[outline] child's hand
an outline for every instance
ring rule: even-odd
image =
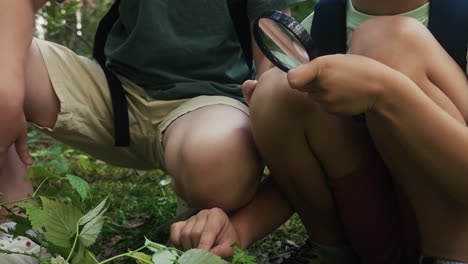
[[[174,223],[171,228],[171,240],[175,247],[184,251],[195,248],[205,249],[223,258],[227,258],[232,256],[235,250],[230,246],[235,242],[239,242],[239,238],[237,233],[224,211],[218,208],[201,211],[196,215],[185,221]]]
[[[5,164],[10,147],[14,145],[18,154],[18,156],[25,165],[29,165],[32,164],[32,159],[29,153],[27,142],[27,124],[23,108],[24,99],[20,92],[24,83],[14,80],[10,80],[7,78],[0,83],[0,96],[1,100],[0,105],[0,170]]]
[[[244,82],[242,86],[242,91],[245,99],[248,105],[250,104],[250,101],[257,84],[257,81],[255,80],[248,80]]]
[[[362,56],[354,55],[331,55],[317,58],[309,63],[298,67],[292,70],[288,74],[288,79],[289,83],[292,88],[306,92],[329,112],[340,114],[354,115],[369,111],[372,111],[380,96],[387,81],[392,80],[386,77],[396,71],[377,61]]]

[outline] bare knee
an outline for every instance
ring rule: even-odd
[[[391,16],[384,16],[370,19],[358,27],[353,34],[351,41],[351,53],[367,56],[379,60],[387,60],[391,58],[399,59],[402,55],[407,53],[412,54],[427,52],[427,47],[437,43],[427,28],[421,23],[415,19],[407,17]]]
[[[268,134],[271,130],[280,129],[286,130],[303,128],[303,125],[297,126],[291,126],[288,124],[297,123],[302,123],[305,116],[311,116],[320,111],[319,106],[304,93],[291,89],[287,80],[285,73],[278,69],[274,68],[264,73],[260,78],[251,100],[250,107],[250,112],[254,134],[261,132]]]
[[[368,57],[379,61],[409,77],[422,91],[441,107],[463,123],[463,116],[468,119],[468,95],[466,75],[456,63],[437,41],[426,27],[418,21],[411,18],[410,17],[380,17],[371,19],[359,26],[353,34],[351,42],[351,53]]]
[[[263,167],[253,142],[248,121],[244,124],[223,133],[200,134],[195,131],[193,135],[186,139],[180,149],[179,159],[172,163],[174,182],[174,186],[176,193],[199,209],[218,207],[228,212],[233,211],[247,204],[253,197],[261,178]]]

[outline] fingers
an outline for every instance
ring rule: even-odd
[[[197,221],[193,219],[195,218],[193,217],[189,219],[184,227],[181,232],[180,241],[181,239],[182,250],[186,251],[187,250],[196,247],[196,245],[192,245],[192,241],[191,237],[192,233],[192,229],[196,222]]]
[[[319,76],[322,58],[318,58],[313,60],[307,64],[302,65],[290,70],[287,75],[287,78],[291,88],[300,90],[304,91],[308,91],[310,88],[310,84],[314,82],[317,77]]]
[[[234,248],[230,245],[232,244],[226,242],[216,245],[210,252],[221,257],[221,258],[225,258],[225,259],[233,256],[234,252]]]
[[[172,224],[171,228],[170,237],[171,241],[175,248],[182,250],[182,246],[180,238],[181,236],[181,232],[186,223],[186,221],[180,221],[182,222],[177,222],[173,224]]]
[[[208,215],[204,214],[200,214],[197,218],[190,232],[190,237],[191,243],[193,248],[197,247],[200,248],[199,242],[205,231],[204,231],[206,224],[207,226],[207,221]],[[205,248],[208,249],[210,248]]]
[[[242,91],[247,104],[250,104],[250,101],[257,84],[257,81],[255,80],[248,80],[244,82],[242,86]]]
[[[33,162],[31,157],[29,153],[28,145],[27,140],[27,132],[25,129],[24,133],[22,133],[20,137],[18,137],[15,143],[15,147],[19,157],[22,162],[26,165],[31,165]]]
[[[185,251],[193,248],[197,248],[209,250],[212,249],[217,240],[222,234],[223,229],[229,220],[226,214],[221,209],[216,208],[208,210],[204,210],[187,220],[173,224],[171,228],[171,240],[175,247]],[[227,243],[229,248],[231,243]],[[226,250],[222,250],[224,255]]]
[[[213,212],[207,219],[207,224],[206,222],[205,228],[200,239],[199,248],[209,250],[212,248],[221,232],[227,220],[222,217],[226,215],[219,209],[211,209],[214,210],[218,210],[222,212]]]

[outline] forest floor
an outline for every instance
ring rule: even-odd
[[[143,171],[110,166],[79,151],[57,142],[51,138],[32,129],[29,134],[29,141],[32,155],[35,161],[35,166],[41,166],[53,173],[76,175],[86,180],[91,188],[91,202],[96,204],[108,196],[110,204],[106,214],[107,220],[101,234],[92,250],[100,259],[105,259],[139,247],[144,243],[146,237],[153,241],[163,244],[168,242],[170,225],[166,224],[174,217],[177,204],[177,198],[171,187],[171,176],[160,170]],[[256,243],[247,252],[256,257],[259,264],[277,264],[287,257],[305,241],[306,233],[297,215],[294,215],[290,220],[264,239]],[[121,259],[113,263],[136,263],[131,259]]]

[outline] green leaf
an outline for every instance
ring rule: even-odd
[[[36,231],[42,227],[44,226],[44,211],[41,209],[36,205],[29,203],[19,203],[18,206],[25,209],[28,217],[31,223],[32,227],[33,230]]]
[[[60,176],[57,175],[51,172],[47,169],[42,166],[33,165],[28,167],[28,175],[29,179],[33,180],[37,180],[39,181],[43,180],[47,178],[55,179],[56,180],[60,179]]]
[[[90,192],[90,188],[88,183],[84,180],[81,178],[70,174],[66,174],[66,176],[70,183],[73,189],[76,190],[84,202],[88,196]]]
[[[55,257],[51,258],[51,259],[50,263],[53,264],[68,264],[68,263],[62,256],[59,256]]]
[[[159,264],[173,264],[178,259],[180,255],[178,251],[174,249],[169,248],[163,245],[153,242],[146,238],[145,239],[145,245],[150,251],[154,252],[152,259],[153,262]]]
[[[78,155],[77,157],[79,161],[79,163],[83,170],[86,171],[88,170],[90,165],[89,158],[87,156],[83,155]]]
[[[89,222],[98,216],[102,216],[105,211],[104,207],[106,204],[108,197],[107,197],[102,201],[96,207],[91,210],[84,216],[82,218],[79,223],[79,225],[83,225]]]
[[[152,257],[141,252],[136,252],[131,255],[137,258],[136,261],[138,264],[147,264],[147,262],[153,263],[152,261]],[[146,261],[139,260],[142,259]]]
[[[76,232],[76,227],[79,221],[82,216],[80,210],[73,206],[53,201],[48,199],[44,197],[41,197],[43,203],[44,217],[44,226],[46,230],[45,235],[48,241],[59,247],[63,247],[67,248],[71,247],[70,239]]]
[[[96,257],[91,251],[87,250],[86,249],[84,257],[81,262],[80,264],[96,264],[96,260],[95,262]]]
[[[85,225],[80,233],[79,238],[80,242],[86,247],[88,247],[93,244],[96,240],[102,229],[102,227],[104,223],[104,218],[101,216],[97,216],[99,217],[96,217]]]
[[[15,214],[7,214],[9,215],[4,215],[1,217],[11,220],[11,221],[16,223],[16,225],[14,229],[7,230],[9,231],[7,232],[15,236],[22,236],[28,230],[32,229],[31,221],[27,218],[19,216]]]
[[[78,251],[73,258],[72,263],[70,264],[80,264],[85,254],[85,252],[86,248],[82,245],[79,245]]]
[[[206,250],[202,249],[191,249],[186,252],[179,258],[178,263],[181,264],[229,264],[228,262],[222,259],[218,256]],[[154,262],[157,263],[159,262]]]
[[[231,263],[234,264],[257,264],[256,261],[255,257],[249,255],[241,249],[238,243],[235,243],[231,246],[235,249],[233,258]]]

